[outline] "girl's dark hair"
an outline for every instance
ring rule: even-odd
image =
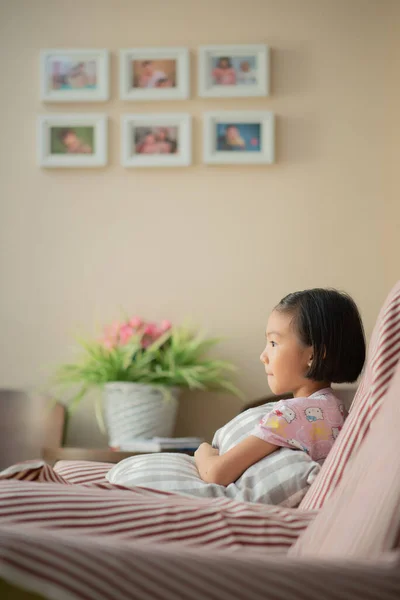
[[[276,310],[293,315],[292,324],[295,328],[300,340],[304,345],[313,347],[313,360],[306,377],[318,381],[327,381],[335,383],[354,382],[358,377],[363,367],[365,359],[365,339],[362,321],[357,306],[350,296],[345,293],[332,289],[323,289],[318,288],[292,293],[283,298],[276,307]]]

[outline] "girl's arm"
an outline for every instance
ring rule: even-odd
[[[203,480],[208,483],[213,483],[226,486],[238,479],[246,469],[274,451],[279,447],[254,436],[251,435],[223,455],[219,455],[217,450],[208,444],[203,442],[195,453],[195,461],[200,475]]]

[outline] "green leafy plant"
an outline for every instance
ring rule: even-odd
[[[94,341],[80,341],[82,354],[78,362],[61,366],[56,376],[56,381],[62,385],[78,387],[78,391],[68,403],[68,409],[70,414],[91,389],[102,386],[108,382],[123,381],[134,382],[167,388],[176,387],[204,390],[228,391],[236,395],[242,395],[226,374],[236,369],[228,361],[207,358],[207,352],[221,340],[214,338],[205,338],[190,329],[183,327],[173,327],[170,322],[164,321],[159,325],[134,317],[122,323],[116,323],[104,329],[104,338]],[[97,405],[96,413],[99,421],[100,409]]]

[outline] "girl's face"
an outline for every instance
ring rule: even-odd
[[[300,342],[292,325],[292,315],[274,310],[269,318],[266,332],[267,344],[260,357],[268,377],[268,383],[271,390],[276,395],[292,392],[295,396],[309,396],[308,389],[313,382],[305,377],[311,364],[313,353],[312,346],[305,346]]]

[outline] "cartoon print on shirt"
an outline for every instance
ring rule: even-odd
[[[276,409],[273,411],[277,416],[282,417],[290,424],[296,417],[296,415],[294,411],[288,407],[284,406],[279,409]]]
[[[287,442],[292,446],[307,453],[307,454],[309,453],[308,449],[295,439],[294,439],[290,438],[292,439],[287,439]]]
[[[308,421],[313,422],[318,420],[322,420],[324,419],[322,409],[315,407],[310,407],[305,410],[305,414]]]
[[[332,427],[332,435],[335,440],[338,437],[340,430],[341,432],[342,426],[338,426],[340,427]]]

